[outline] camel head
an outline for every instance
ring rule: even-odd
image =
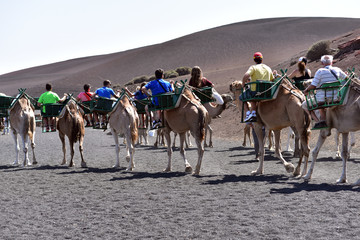
[[[242,87],[242,81],[237,80],[235,81],[230,84],[230,91],[233,93],[235,93],[235,91],[241,91]]]
[[[225,104],[229,102],[232,102],[233,101],[233,97],[231,95],[227,94],[221,94],[222,100],[223,98],[224,104]]]

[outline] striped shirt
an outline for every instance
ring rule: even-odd
[[[323,68],[321,68],[316,72],[313,80],[312,81],[311,85],[318,87],[325,83],[329,83],[338,81],[338,80],[342,80],[346,78],[346,74],[339,68],[328,65]],[[318,102],[324,102],[325,100],[325,91],[323,90],[318,90],[316,93],[316,98]],[[333,94],[337,95],[337,90],[330,90],[326,91],[326,97],[331,99],[334,97]],[[334,73],[337,77],[337,79],[334,75]]]
[[[339,68],[337,67],[333,67],[329,65],[327,67],[321,68],[316,72],[313,80],[312,81],[311,85],[318,87],[325,83],[335,82],[339,80],[342,80],[346,78],[346,74]],[[330,72],[332,71],[338,78],[337,80],[334,75]]]

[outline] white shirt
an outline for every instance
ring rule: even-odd
[[[346,78],[346,74],[339,68],[328,65],[323,68],[321,68],[316,72],[311,84],[319,88],[322,84],[327,83],[335,82],[339,80],[342,80]],[[316,98],[318,102],[322,102],[326,101],[325,97],[329,99],[330,99],[330,102],[334,96],[335,99],[335,95],[337,95],[338,90],[336,89],[328,89],[330,90],[326,90],[326,94],[324,90],[317,90],[316,94]],[[331,71],[339,78],[337,80],[335,77],[331,72]]]
[[[333,67],[329,65],[322,68],[321,68],[316,72],[313,80],[312,81],[311,85],[318,87],[325,83],[336,82],[337,80],[333,74],[332,75],[331,70],[338,78],[338,80],[342,80],[346,78],[346,74],[339,68],[337,67]]]

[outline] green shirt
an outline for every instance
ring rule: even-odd
[[[55,93],[51,91],[46,91],[48,92],[43,93],[40,97],[38,101],[39,103],[46,104],[52,104],[56,103],[60,100],[59,96]],[[44,105],[43,110],[44,114],[46,112],[45,107]]]
[[[40,97],[38,101],[40,103],[46,104],[49,103],[56,103],[60,100],[59,96],[55,93],[51,91],[46,91],[48,92],[43,93]]]

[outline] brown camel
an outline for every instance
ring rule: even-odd
[[[306,171],[310,147],[309,149],[310,125],[310,116],[302,109],[301,104],[306,98],[300,90],[294,88],[292,84],[285,78],[284,78],[281,83],[277,97],[273,100],[269,101],[263,101],[258,103],[257,113],[258,117],[257,122],[253,124],[257,136],[259,141],[259,146],[260,162],[257,169],[251,173],[254,175],[259,174],[263,174],[264,170],[264,143],[262,127],[264,126],[268,130],[273,130],[275,135],[275,154],[282,162],[285,168],[289,172],[293,172],[294,176],[300,175],[301,162],[304,156],[305,158],[305,166],[302,173],[303,176]],[[300,137],[301,144],[299,160],[298,164],[295,170],[293,164],[287,162],[282,156],[280,146],[280,133],[281,129],[292,126],[295,131],[295,135]]]
[[[244,111],[244,114],[250,108],[249,103],[244,104],[244,108],[243,110],[243,105],[241,101],[240,102],[239,97],[242,92],[242,81],[236,80],[230,84],[230,90],[234,95],[234,97],[236,105],[240,112]],[[250,145],[250,146],[254,146],[253,145],[251,138],[251,125],[249,124],[245,124],[244,131],[244,136],[242,146],[244,147],[246,146],[247,138],[249,139]],[[268,138],[269,145],[268,146],[269,150],[273,150],[274,147],[273,136],[274,135],[272,131],[268,131],[268,134],[266,135]]]
[[[57,122],[57,131],[58,129],[60,139],[62,143],[63,156],[63,160],[61,164],[62,165],[66,164],[66,153],[65,136],[69,137],[68,138],[71,152],[71,159],[69,163],[69,168],[74,166],[73,158],[74,154],[74,143],[79,142],[79,148],[81,159],[81,167],[88,167],[83,157],[83,142],[85,130],[84,124],[83,113],[81,109],[73,99],[70,99],[65,106],[60,114],[59,118]]]
[[[312,175],[317,156],[321,148],[327,137],[331,135],[331,129],[333,128],[337,129],[338,132],[342,134],[342,149],[341,156],[343,163],[343,167],[342,174],[337,181],[339,183],[343,183],[347,182],[347,178],[346,171],[348,154],[348,144],[349,132],[352,132],[360,130],[360,80],[356,78],[353,78],[350,83],[350,87],[346,102],[344,105],[327,108],[326,112],[326,123],[329,128],[321,130],[318,139],[316,146],[312,151],[312,163],[307,174],[304,177],[305,180],[310,180]],[[360,186],[360,178],[354,185]]]
[[[171,172],[171,160],[172,152],[171,143],[170,132],[173,131],[179,134],[180,138],[180,153],[184,159],[185,167],[185,172],[192,172],[192,168],[188,161],[186,157],[184,146],[185,136],[186,132],[190,130],[191,134],[195,139],[198,151],[198,159],[194,174],[199,176],[204,150],[202,144],[205,134],[205,128],[209,121],[209,115],[207,111],[200,101],[196,99],[191,90],[185,89],[181,96],[180,103],[178,107],[173,109],[164,111],[165,125],[164,132],[167,143],[168,161],[168,166],[164,171]]]
[[[113,166],[116,168],[120,166],[119,161],[120,161],[119,156],[120,149],[118,135],[123,135],[126,143],[127,149],[127,154],[126,158],[129,164],[127,171],[131,171],[135,168],[135,164],[133,159],[135,150],[135,147],[134,147],[138,137],[138,132],[139,118],[135,108],[126,96],[125,96],[118,101],[118,102],[109,116],[109,121],[110,129],[114,138],[116,147],[116,164]]]
[[[203,104],[209,114],[210,120],[208,124],[206,129],[204,143],[204,147],[213,147],[212,138],[213,129],[210,127],[211,119],[220,115],[226,108],[228,103],[233,101],[233,97],[228,94],[222,94],[221,96],[224,102],[224,104],[222,105],[217,105],[215,106],[211,103],[210,102],[206,103]],[[208,130],[210,134],[209,139],[209,145],[207,145],[206,136],[207,138],[207,132]]]
[[[11,127],[11,130],[15,143],[16,158],[13,164],[16,165],[19,163],[19,149],[20,151],[17,134],[19,134],[22,139],[23,145],[24,156],[24,160],[22,164],[23,166],[28,165],[37,164],[34,150],[35,146],[35,141],[34,143],[36,124],[35,119],[34,108],[29,99],[23,93],[15,104],[11,107],[9,115]],[[33,156],[33,163],[30,162],[28,156],[28,143],[29,139],[30,139]]]

